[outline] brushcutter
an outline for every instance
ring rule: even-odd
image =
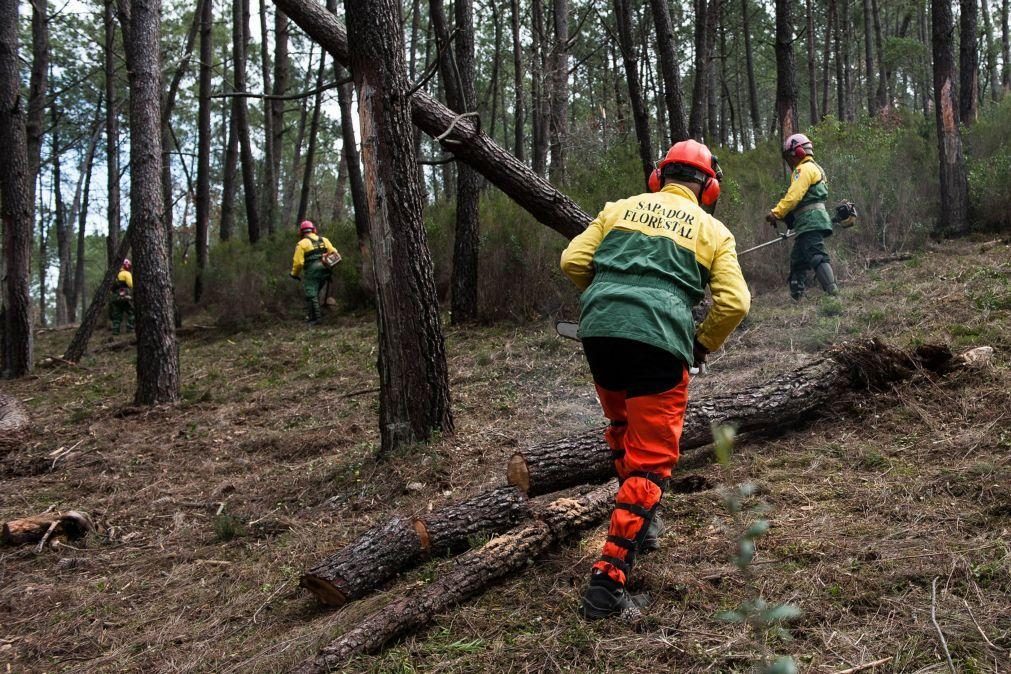
[[[831,222],[834,228],[847,229],[855,225],[857,220],[858,213],[854,203],[844,200],[839,203],[831,219]],[[746,254],[789,239],[796,236],[796,232],[791,229],[780,234],[774,239],[739,252],[738,256]]]

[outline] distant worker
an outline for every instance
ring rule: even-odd
[[[292,278],[302,280],[307,307],[306,322],[310,325],[316,325],[321,321],[320,291],[330,277],[330,270],[340,259],[339,253],[327,238],[317,235],[315,226],[311,221],[305,220],[300,225],[299,230],[302,237],[295,248],[291,273]]]
[[[657,549],[662,526],[656,511],[679,457],[679,445],[688,395],[689,366],[703,364],[709,352],[718,349],[750,310],[750,295],[737,259],[734,237],[727,228],[705,210],[716,206],[722,176],[715,158],[706,146],[691,139],[672,146],[649,180],[650,192],[609,203],[561,255],[561,269],[582,292],[579,334],[603,411],[611,423],[605,433],[620,483],[602,555],[592,568],[589,584],[582,601],[581,614],[589,620],[614,616],[633,619],[640,615],[638,604],[624,589],[637,554]],[[702,298],[708,284],[714,304],[696,331],[691,310]]]
[[[824,242],[825,238],[831,236],[833,231],[832,221],[825,205],[828,195],[827,178],[824,171],[814,160],[812,142],[805,134],[793,134],[784,142],[783,157],[792,170],[791,184],[785,196],[766,216],[766,220],[775,228],[782,219],[797,236],[792,250],[789,280],[790,295],[795,300],[801,299],[805,290],[808,271],[813,270],[822,289],[830,295],[836,295],[839,289]]]
[[[122,321],[125,315],[127,331],[134,330],[134,315],[132,301],[133,280],[131,271],[133,266],[129,259],[124,259],[112,289],[112,296],[110,300],[110,315],[112,326],[112,332],[116,335],[120,334]]]

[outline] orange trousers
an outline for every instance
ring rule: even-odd
[[[614,455],[616,472],[621,482],[611,516],[607,539],[600,559],[592,569],[605,573],[618,583],[625,584],[637,551],[662,497],[665,484],[676,465],[679,457],[679,446],[687,400],[688,378],[687,368],[682,364],[681,380],[674,387],[658,393],[629,396],[627,390],[611,390],[596,382],[596,388],[605,416],[612,422],[604,434]]]

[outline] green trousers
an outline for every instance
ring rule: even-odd
[[[128,298],[122,298],[117,295],[110,300],[109,307],[110,318],[112,323],[112,329],[114,334],[120,334],[121,326],[124,317],[126,318],[127,330],[132,331],[134,328],[134,316],[132,304],[132,300]]]
[[[791,294],[795,296],[802,294],[805,288],[808,271],[816,269],[819,264],[830,261],[824,242],[825,237],[823,231],[810,231],[802,233],[797,236],[792,250],[789,282]]]
[[[321,263],[316,263],[310,265],[305,268],[302,275],[303,285],[307,308],[307,320],[313,321],[317,321],[321,319],[320,295],[323,285],[327,282],[330,277],[330,270],[326,269]]]

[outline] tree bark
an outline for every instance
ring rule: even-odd
[[[457,161],[456,221],[451,286],[451,320],[453,324],[464,324],[478,319],[479,202],[481,182],[479,174],[472,167]],[[459,106],[455,111],[461,113],[477,110],[475,78],[473,0],[455,0],[454,6],[457,35],[454,45],[457,70],[460,79]],[[493,105],[491,134],[494,135],[494,109]],[[493,91],[498,82],[492,81]]]
[[[653,17],[664,85],[664,93],[670,133],[669,137],[672,145],[689,137],[684,111],[679,70],[673,31],[673,27],[667,0],[650,0],[651,12]]]
[[[274,110],[273,101],[263,100],[264,143],[263,141],[264,156],[262,167],[261,193],[262,199],[261,216],[266,225],[268,235],[273,234],[277,225],[277,197],[274,154],[278,151],[274,146],[275,134],[273,114]],[[260,0],[258,10],[261,36],[260,46],[262,91],[265,95],[272,92],[266,2]]]
[[[817,70],[815,58],[814,20],[811,0],[806,0],[807,50],[807,62],[809,97],[810,125],[818,124],[819,118],[817,101],[818,97],[818,90],[816,74]],[[827,31],[826,32],[826,44],[828,44]]]
[[[707,98],[707,56],[708,52],[706,27],[707,23],[707,0],[693,0],[695,11],[694,42],[694,68],[692,101],[690,111],[688,128],[690,137],[700,141],[703,139],[705,124],[705,105]]]
[[[67,310],[67,298],[72,268],[69,226],[62,186],[62,170],[60,155],[63,149],[59,147],[59,117],[55,104],[50,107],[52,128],[51,135],[51,157],[53,173],[53,181],[52,188],[55,206],[53,222],[57,240],[57,252],[58,272],[55,299],[55,323],[57,327],[65,325],[68,321]]]
[[[628,0],[613,0],[613,4],[619,39],[619,45],[625,70],[630,101],[641,163],[645,182],[653,170],[654,154],[647,113],[640,86],[640,81],[632,39],[632,28]]]
[[[239,143],[239,161],[242,177],[248,239],[251,244],[257,242],[261,235],[260,221],[256,199],[257,190],[254,161],[251,144],[247,100],[243,97],[232,97],[232,109],[236,122],[236,127]],[[233,0],[232,11],[233,66],[234,89],[237,93],[247,91],[246,76],[246,64],[249,35],[249,0]]]
[[[375,291],[375,284],[370,250],[368,208],[365,187],[361,169],[360,157],[357,146],[352,115],[352,101],[353,85],[349,83],[338,88],[338,99],[341,115],[342,151],[345,157],[354,213],[355,230],[360,257],[360,271],[361,283],[369,296],[373,298]],[[344,79],[347,74],[343,67],[335,63],[335,77],[339,80]]]
[[[569,0],[552,0],[552,15],[555,40],[551,63],[552,71],[552,87],[550,99],[550,150],[551,156],[549,170],[551,183],[558,184],[564,183],[566,171],[566,145],[568,141],[569,59]]]
[[[1000,86],[997,69],[997,53],[995,36],[992,18],[988,0],[980,0],[980,11],[984,26],[984,53],[986,60],[986,83],[992,101],[996,102],[1000,100]]]
[[[73,363],[79,363],[87,350],[88,344],[95,328],[100,320],[118,274],[121,263],[129,251],[132,229],[128,226],[126,233],[119,238],[117,250],[113,254],[113,262],[109,265],[101,282],[94,292],[91,302],[84,313],[80,324],[62,358],[66,361]]]
[[[777,70],[776,108],[781,140],[799,131],[797,108],[797,96],[796,77],[793,46],[793,29],[790,0],[775,0],[776,28],[775,47]]]
[[[843,30],[840,24],[838,4],[837,0],[832,0],[834,9],[833,20],[835,30],[834,47],[834,52],[836,83],[837,113],[839,121],[846,121],[848,108],[846,83],[844,69],[843,46]],[[845,4],[849,0],[840,0]]]
[[[855,109],[854,105],[855,95],[853,83],[850,50],[849,45],[853,44],[853,27],[850,18],[850,0],[841,0],[843,9],[841,19],[843,31],[841,38],[845,92],[846,105],[845,110],[847,121],[853,121],[855,117]]]
[[[941,237],[962,235],[968,232],[968,185],[959,126],[960,118],[956,89],[956,71],[952,46],[954,28],[951,8],[948,0],[932,0],[932,38],[934,101],[940,168],[941,214],[934,228],[934,234]]]
[[[491,540],[482,547],[447,563],[447,570],[440,578],[409,596],[388,605],[367,617],[353,629],[341,636],[296,670],[299,674],[320,673],[342,669],[352,655],[376,652],[389,642],[429,623],[437,614],[483,591],[487,586],[523,569],[535,558],[553,545],[594,525],[607,516],[613,506],[614,484],[609,484],[587,492],[576,498],[560,498],[546,508],[539,518]]]
[[[978,13],[978,0],[960,0],[960,16],[959,23],[960,27],[959,44],[959,115],[961,123],[968,125],[975,123],[978,119],[979,83],[979,60],[977,47]]]
[[[86,225],[89,208],[91,180],[95,154],[101,127],[100,108],[96,113],[94,126],[82,169],[83,175],[83,184],[80,205],[77,215],[78,219],[76,254],[76,262],[74,266],[74,281],[71,295],[68,300],[69,318],[70,322],[76,322],[78,298],[82,299],[81,313],[84,314],[83,300],[85,292]]]
[[[316,92],[313,103],[313,110],[309,127],[309,138],[307,150],[305,154],[302,181],[296,221],[300,223],[307,218],[310,188],[312,182],[322,103],[322,89],[326,70],[326,52],[321,52],[316,81]]]
[[[746,58],[746,68],[748,84],[750,117],[756,145],[762,136],[762,127],[758,104],[757,86],[754,69],[754,63],[750,29],[748,0],[741,0],[743,32]]]
[[[871,6],[874,29],[875,47],[877,55],[877,86],[875,95],[876,101],[876,111],[880,111],[889,105],[890,95],[889,74],[884,54],[884,40],[878,4],[878,0],[871,0]]]
[[[273,92],[275,96],[287,95],[289,89],[290,69],[288,50],[288,18],[281,9],[275,7],[274,21],[275,35],[274,70]],[[281,183],[281,169],[284,150],[285,128],[284,129],[285,101],[274,98],[270,103],[273,129],[272,156],[273,165],[271,171],[271,176],[274,182],[267,187],[276,194]],[[287,227],[291,227],[293,223],[281,222],[282,231]],[[274,210],[276,219],[278,206],[275,196]]]
[[[824,38],[822,72],[822,96],[819,122],[825,116],[829,114],[830,70],[830,66],[832,54],[833,34],[835,22],[835,15],[836,11],[835,0],[828,0]]]
[[[229,241],[234,234],[235,210],[235,198],[239,143],[236,115],[234,114],[235,108],[234,103],[229,108],[227,137],[223,165],[220,226],[219,235],[221,241]]]
[[[48,84],[50,52],[49,45],[48,0],[33,0],[31,4],[32,62],[29,87],[28,114],[26,122],[27,148],[29,166],[29,207],[33,217],[36,192],[36,187],[41,165],[41,153],[44,131],[44,116]]]
[[[569,238],[578,235],[590,221],[590,217],[571,200],[483,133],[467,117],[462,119],[430,96],[420,91],[411,96],[411,114],[414,121],[420,128],[433,137],[445,136],[440,142],[445,150],[476,169],[497,187],[540,222]],[[333,16],[309,0],[274,0],[313,40],[318,42],[340,62],[346,64],[348,59],[347,40],[343,27]]]
[[[865,80],[868,114],[873,117],[876,112],[874,56],[872,42],[873,37],[871,0],[862,0],[863,16],[863,39],[865,50]]]
[[[0,449],[7,450],[15,449],[23,445],[31,430],[31,420],[24,406],[18,398],[0,392]],[[1,3],[0,9],[6,9]]]
[[[714,146],[719,140],[719,112],[718,108],[719,86],[717,79],[716,61],[717,37],[722,14],[722,0],[709,0],[709,4],[706,14],[706,102],[707,108],[706,117],[707,135],[706,142]]]
[[[106,105],[106,129],[107,214],[108,228],[107,243],[107,261],[110,267],[114,264],[120,236],[120,210],[119,155],[118,149],[119,133],[118,106],[116,100],[117,88],[115,78],[115,20],[113,10],[114,0],[106,0],[104,4],[103,24],[104,28],[104,61]]]
[[[396,0],[344,0],[349,26],[351,68],[358,93],[368,205],[375,277],[379,330],[380,418],[381,455],[385,456],[403,445],[429,439],[433,431],[451,433],[453,428],[444,341],[440,325],[433,269],[423,222],[419,172],[411,135],[402,132],[411,126],[411,101],[403,52],[403,34]]]
[[[3,376],[7,378],[21,377],[30,374],[33,368],[33,343],[30,288],[30,264],[33,224],[33,202],[29,185],[33,175],[29,162],[26,129],[26,117],[21,94],[17,0],[0,0],[0,153],[5,158],[0,164],[0,218],[3,224],[3,246],[5,262],[3,286]]]
[[[532,46],[531,62],[532,90],[532,133],[533,137],[532,170],[539,176],[545,175],[547,165],[549,112],[544,90],[546,75],[546,59],[545,55],[547,42],[543,19],[544,13],[542,0],[531,0]]]
[[[848,391],[856,389],[881,388],[889,383],[909,378],[919,367],[943,373],[952,363],[951,353],[944,348],[924,347],[909,355],[874,339],[843,344],[828,351],[799,368],[741,391],[689,401],[679,448],[684,451],[710,444],[712,424],[733,425],[739,433],[763,435],[780,433],[816,417]],[[516,452],[510,460],[507,473],[508,482],[530,495],[534,496],[581,484],[601,482],[613,476],[612,454],[603,437],[603,433],[598,431],[539,445]],[[684,458],[693,463],[698,460],[697,454]],[[678,468],[685,469],[686,460],[681,460]]]
[[[1011,28],[1009,28],[1009,15],[1011,15],[1011,11],[1009,11],[1010,0],[1002,0],[1000,13],[1001,17],[1001,43],[1003,70],[1002,73],[1002,85],[1005,92],[1011,91]]]
[[[213,1],[204,0],[201,7],[200,24],[200,60],[198,90],[198,143],[197,156],[196,215],[195,229],[197,268],[194,289],[194,302],[199,304],[203,294],[204,275],[208,261],[210,206],[211,95],[211,85],[213,58]],[[268,181],[266,191],[271,191]]]
[[[510,0],[511,14],[511,25],[513,48],[514,92],[514,144],[513,153],[519,161],[523,161],[525,156],[525,118],[524,77],[522,47],[520,37],[520,11],[519,0]]]
[[[137,360],[137,379],[136,404],[149,405],[178,401],[180,393],[179,363],[174,318],[174,295],[163,219],[165,207],[160,182],[162,163],[160,136],[161,116],[160,0],[131,0],[130,35],[126,48],[130,87],[131,177],[131,217],[136,275],[134,294],[136,304]]]

